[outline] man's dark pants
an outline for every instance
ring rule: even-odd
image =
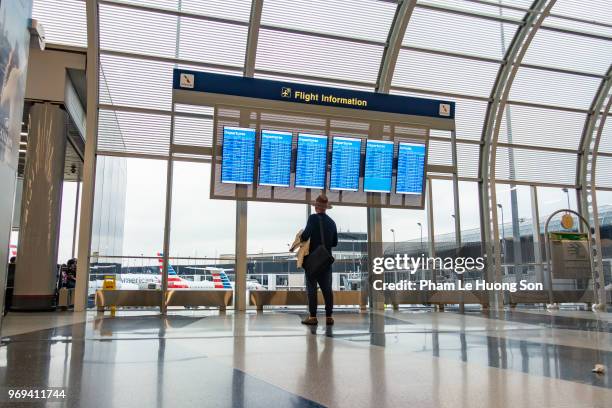
[[[327,317],[331,317],[333,310],[332,272],[331,265],[328,270],[320,273],[314,278],[310,278],[308,273],[306,273],[306,287],[308,299],[308,303],[310,316],[316,316],[317,306],[318,303],[317,298],[317,283],[321,289],[325,302],[325,311]]]

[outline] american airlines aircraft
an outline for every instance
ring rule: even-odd
[[[229,280],[229,278],[226,273],[226,271],[231,271],[231,269],[226,269],[211,267],[200,268],[194,267],[187,267],[188,269],[203,270],[209,271],[213,277],[214,289],[234,289],[235,282]],[[247,290],[260,290],[265,288],[256,280],[252,279],[247,280]]]
[[[181,278],[170,264],[168,266],[168,289],[206,289],[211,290],[230,289],[234,289],[234,282],[230,281],[226,273],[227,269],[212,267],[187,267],[188,269],[209,271],[213,277],[213,281],[192,281]],[[161,277],[163,270],[163,254],[157,252],[160,274],[116,274],[116,288],[127,290],[150,289],[160,289],[162,284]],[[103,279],[90,282],[89,289],[90,295],[94,294],[96,290],[103,288]],[[247,283],[247,290],[260,290],[264,288],[260,283],[254,280],[249,280]],[[104,268],[104,266],[93,267],[91,269],[99,269]]]

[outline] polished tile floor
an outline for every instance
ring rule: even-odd
[[[612,314],[574,311],[520,310],[488,313],[474,312],[389,311],[382,313],[361,313],[347,309],[336,314],[336,326],[311,328],[300,325],[302,311],[292,310],[239,314],[184,310],[171,312],[165,319],[152,312],[123,312],[114,317],[90,313],[8,314],[3,323],[0,350],[0,406],[45,406],[44,401],[17,402],[8,398],[8,390],[57,388],[65,390],[65,398],[50,399],[47,406],[92,407],[502,407],[612,407],[612,340]],[[591,373],[594,364],[603,364],[609,371],[604,374]]]

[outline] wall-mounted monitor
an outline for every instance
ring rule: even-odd
[[[332,160],[330,182],[330,189],[335,190],[358,191],[359,187],[359,179],[361,152],[361,139],[357,138],[338,137],[334,137],[332,145]]]
[[[396,193],[403,194],[423,194],[424,171],[426,152],[426,148],[424,144],[400,142],[398,152],[398,165],[397,172]]]
[[[298,141],[296,167],[296,176],[295,187],[317,189],[324,189],[327,163],[327,136],[307,134],[298,134]]]
[[[263,130],[261,132],[261,143],[259,169],[259,185],[268,186],[285,187],[289,187],[290,183],[291,162],[292,154],[292,141],[293,137],[291,132]]]
[[[223,142],[222,155],[221,178],[221,183],[246,184],[253,184],[254,160],[256,129],[233,127],[229,127],[225,126],[223,130]]]
[[[392,141],[378,140],[368,140],[366,146],[365,170],[364,177],[364,192],[375,192],[390,193],[392,188],[392,180],[394,149],[394,144]]]

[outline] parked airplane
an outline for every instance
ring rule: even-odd
[[[17,255],[17,246],[11,244],[9,247],[9,255],[8,257],[10,262],[10,258],[18,256]]]
[[[226,272],[231,270],[213,267],[187,267],[188,269],[209,271],[213,277],[213,281],[204,280],[200,281],[192,281],[181,278],[176,272],[170,263],[168,266],[168,289],[200,289],[225,290],[234,288],[234,283],[229,280]],[[149,289],[159,289],[162,285],[161,277],[163,272],[163,255],[157,252],[159,268],[159,274],[136,274],[132,273],[126,274],[115,274],[116,280],[116,288],[126,290]],[[104,279],[98,279],[90,282],[89,289],[90,295],[94,294],[96,290],[103,287]],[[254,280],[247,280],[247,290],[259,290],[264,288],[259,282]],[[116,266],[92,266],[92,269],[98,269],[113,268]]]
[[[209,271],[213,277],[213,281],[215,288],[220,289],[233,289],[236,282],[230,281],[230,280],[225,271],[231,271],[231,269],[225,269],[213,267],[196,268],[194,267],[186,267],[192,269],[197,269]],[[250,278],[247,282],[247,290],[260,290],[264,288],[258,281]]]
[[[234,289],[234,282],[231,281],[226,273],[234,270],[214,267],[197,267],[187,266],[186,269],[206,271],[210,273],[213,277],[213,281],[201,281],[201,283],[213,284],[213,289]],[[247,280],[247,290],[260,290],[264,288],[257,280]],[[163,255],[158,252],[160,272],[163,270]],[[169,263],[169,281],[172,273],[177,274]],[[183,281],[190,285],[199,282]],[[177,275],[176,278],[180,279]]]
[[[147,289],[160,289],[162,285],[161,275],[163,270],[163,259],[160,257],[159,274],[134,273],[120,274],[115,274],[116,284],[116,289],[130,290]],[[214,289],[214,284],[209,281],[203,281],[197,282],[185,280],[178,276],[172,265],[168,265],[168,289]],[[90,282],[89,289],[90,296],[98,289],[102,289],[103,285],[104,279],[97,279]],[[103,269],[116,268],[113,266],[97,265],[99,266],[92,266],[91,269]],[[162,256],[158,252],[158,257]]]

